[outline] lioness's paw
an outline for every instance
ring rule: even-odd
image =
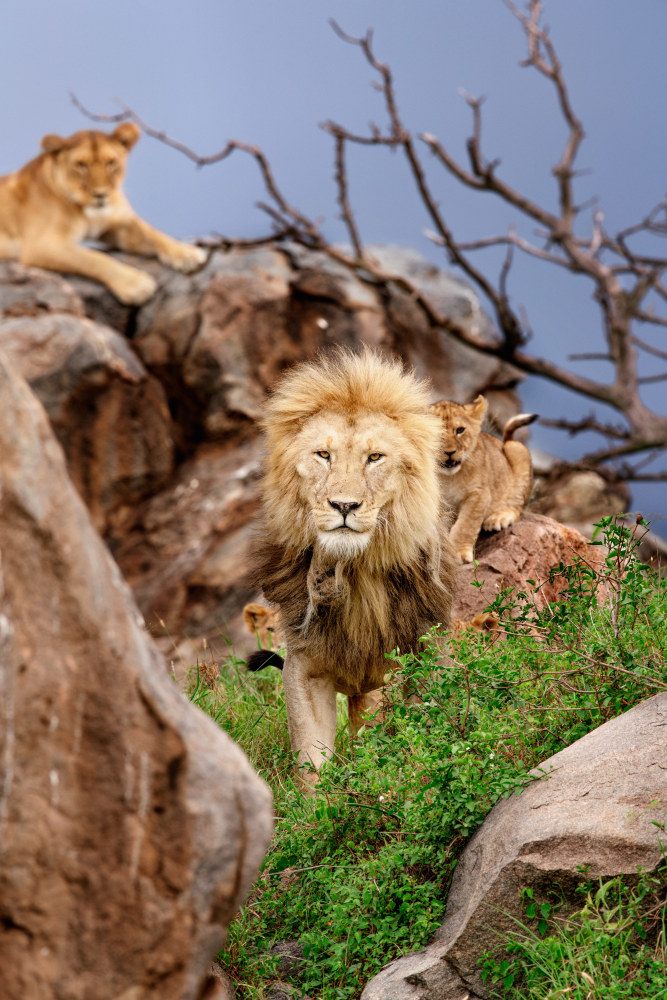
[[[157,284],[154,278],[148,274],[137,269],[128,268],[123,277],[122,283],[117,281],[111,289],[118,299],[125,305],[139,306],[148,301],[155,293],[157,289]]]
[[[482,525],[485,531],[498,531],[510,526],[520,517],[520,513],[514,510],[507,509],[493,514],[486,518]]]
[[[173,269],[185,272],[191,271],[203,265],[207,259],[207,252],[202,248],[190,244],[174,241],[167,251],[162,252],[159,256],[160,261]]]

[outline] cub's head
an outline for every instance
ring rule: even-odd
[[[265,425],[268,441],[268,471],[265,486],[265,506],[267,522],[275,539],[290,551],[301,552],[312,546],[322,556],[338,562],[366,558],[379,568],[412,561],[421,547],[426,549],[436,536],[440,505],[436,463],[440,429],[437,419],[427,412],[428,386],[404,371],[398,362],[388,360],[368,350],[361,354],[340,350],[291,370],[277,386],[268,404]]]
[[[473,402],[463,405],[450,401],[444,400],[431,405],[430,412],[439,418],[441,425],[441,434],[439,454],[439,469],[442,474],[453,475],[459,471],[463,462],[471,455],[477,442],[487,408],[487,400],[479,394]]]
[[[41,145],[46,162],[51,169],[51,176],[54,186],[65,199],[82,208],[88,216],[101,217],[110,210],[112,197],[120,188],[124,178],[127,155],[139,138],[140,132],[137,126],[126,121],[109,134],[96,130],[80,131],[65,139],[54,134],[43,137]]]

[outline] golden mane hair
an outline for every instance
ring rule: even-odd
[[[289,370],[274,390],[266,406],[267,470],[264,485],[264,529],[257,543],[258,581],[267,600],[279,606],[288,649],[323,663],[331,663],[341,692],[354,694],[381,686],[387,667],[385,655],[394,648],[413,649],[431,625],[449,623],[455,564],[442,522],[437,466],[440,421],[427,412],[431,387],[399,364],[367,348],[360,353],[339,349]],[[347,558],[330,559],[320,551],[297,468],[304,457],[299,434],[311,418],[329,414],[344,415],[351,429],[360,418],[387,417],[401,433],[398,486],[381,513],[366,549]]]

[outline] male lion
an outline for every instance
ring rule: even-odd
[[[530,495],[533,479],[532,463],[529,451],[523,444],[512,439],[515,430],[536,420],[537,414],[518,414],[505,424],[502,440],[480,430],[487,408],[487,400],[481,394],[471,403],[463,405],[445,399],[432,405],[429,410],[441,420],[441,446],[439,466],[443,495],[455,520],[451,528],[450,538],[459,562],[472,562],[474,545],[481,530],[496,531],[509,526],[519,519]]]
[[[204,263],[206,255],[202,249],[176,240],[153,228],[136,215],[121,189],[127,156],[141,134],[136,124],[125,122],[109,134],[99,131],[80,131],[67,138],[49,134],[42,139],[42,153],[19,170],[0,179],[0,258],[19,259],[23,264],[93,278],[105,284],[122,303],[129,305],[141,305],[155,293],[156,283],[150,275],[98,251],[77,245],[83,240],[97,240],[112,248],[158,258],[161,262],[177,270],[188,271]]]
[[[440,434],[439,420],[427,412],[428,386],[402,370],[400,363],[386,360],[368,350],[360,355],[341,350],[291,370],[278,385],[267,404],[268,467],[264,487],[264,531],[258,551],[258,580],[268,601],[279,607],[286,651],[283,675],[291,745],[301,767],[302,780],[313,785],[322,762],[333,749],[336,729],[336,691],[347,695],[352,729],[357,728],[365,708],[378,702],[371,694],[383,685],[388,666],[385,654],[397,647],[404,652],[418,647],[420,637],[434,624],[449,622],[455,562],[443,531],[436,464]]]

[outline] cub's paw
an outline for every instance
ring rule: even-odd
[[[459,563],[463,564],[472,562],[474,557],[472,546],[462,546],[456,549],[456,553]]]
[[[203,265],[207,259],[207,253],[203,248],[182,242],[174,241],[167,250],[160,253],[159,258],[161,262],[175,270],[182,271],[187,273]]]
[[[488,516],[483,523],[483,529],[487,531],[498,531],[510,526],[519,519],[521,513],[514,510],[506,509],[494,513]]]
[[[125,305],[136,306],[142,305],[154,295],[157,289],[157,284],[154,278],[145,272],[129,267],[124,274],[122,282],[117,281],[111,289],[117,298]]]

